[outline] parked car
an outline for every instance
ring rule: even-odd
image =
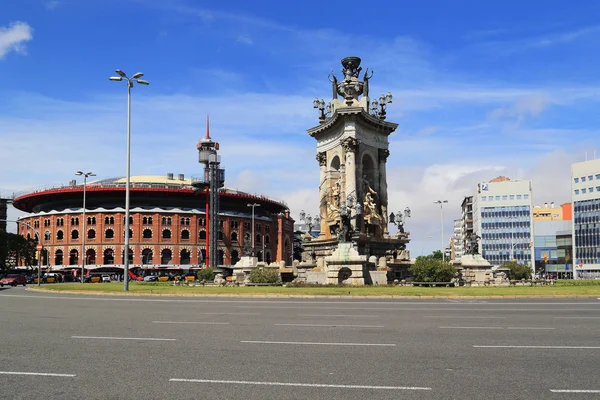
[[[15,286],[20,285],[26,286],[27,282],[27,278],[23,275],[17,274],[9,274],[1,279],[0,282],[0,287],[3,287],[5,285]]]
[[[101,277],[102,282],[111,282],[111,279],[109,275],[103,274]]]
[[[144,282],[154,282],[158,280],[158,278],[157,276],[149,275],[144,277]]]

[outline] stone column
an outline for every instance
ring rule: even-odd
[[[349,137],[342,141],[342,146],[345,152],[345,188],[344,199],[341,200],[345,202],[348,195],[352,195],[356,200],[355,204],[362,201],[361,200],[358,195],[356,177],[356,166],[355,157],[358,146],[358,142],[355,138]],[[353,230],[356,228],[356,221],[354,218],[351,222]]]
[[[325,152],[317,152],[316,158],[318,162],[320,167],[319,192],[319,207],[320,227],[320,231],[319,235],[320,237],[324,236],[327,229],[327,201],[328,203],[327,195],[327,191],[328,187],[327,182],[327,157]]]
[[[383,225],[382,229],[384,235],[388,235],[388,201],[387,187],[386,170],[386,162],[388,157],[390,153],[388,149],[379,149],[378,153],[379,163],[379,193],[381,204],[381,210],[383,221]]]

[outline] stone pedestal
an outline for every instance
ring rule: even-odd
[[[336,249],[331,256],[325,257],[325,268],[327,276],[327,284],[333,284],[365,285],[364,272],[367,266],[367,256],[361,256],[351,243],[339,243]]]
[[[375,271],[370,271],[368,272],[370,276],[371,284],[374,285],[387,285],[388,282],[387,277],[387,270],[379,270]]]
[[[309,284],[315,284],[326,285],[328,282],[327,276],[327,272],[323,271],[308,271],[306,274],[306,283]]]
[[[460,260],[460,267],[462,268],[461,275],[467,286],[480,286],[489,285],[490,281],[493,277],[491,264],[480,255],[478,254],[468,254],[462,256]]]
[[[258,257],[243,256],[234,266],[233,274],[238,282],[244,281],[247,276],[253,269],[257,267],[258,263]]]

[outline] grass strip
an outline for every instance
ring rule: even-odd
[[[477,287],[420,287],[374,286],[351,287],[343,286],[323,286],[319,287],[307,286],[296,286],[292,287],[278,286],[249,286],[233,287],[211,286],[175,286],[171,283],[151,283],[131,282],[129,286],[129,293],[136,294],[187,295],[242,295],[319,296],[415,296],[419,297],[439,296],[460,297],[479,296],[537,296],[541,297],[562,296],[600,296],[600,284],[594,281],[586,284],[580,281],[579,285],[565,285],[561,284],[544,286]],[[43,285],[42,289],[59,292],[81,292],[123,294],[123,283],[95,283],[83,284],[71,284]]]

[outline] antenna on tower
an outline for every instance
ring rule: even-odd
[[[207,114],[206,127],[206,136],[205,138],[210,140],[210,129],[209,114]]]

